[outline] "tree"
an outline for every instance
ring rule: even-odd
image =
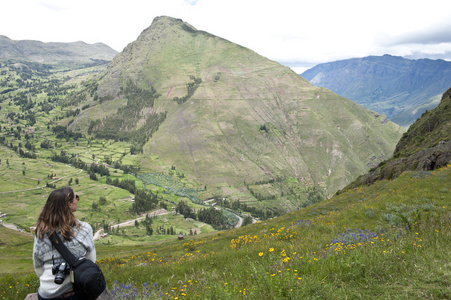
[[[102,196],[100,196],[99,199],[99,205],[104,205],[108,202],[107,201],[106,197]]]
[[[93,172],[91,172],[90,175],[90,179],[93,180],[97,181],[98,180],[97,175]]]
[[[241,225],[245,226],[251,224],[252,224],[252,217],[248,216],[246,216],[243,221],[243,224]]]

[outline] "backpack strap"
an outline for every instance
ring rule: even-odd
[[[52,243],[67,263],[72,267],[77,260],[76,258],[68,249],[63,243],[56,232],[53,233],[53,234],[49,236],[49,238]],[[56,238],[56,243],[55,241]]]

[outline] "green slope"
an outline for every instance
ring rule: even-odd
[[[289,211],[297,208],[306,199],[308,187],[314,187],[327,197],[390,155],[404,129],[367,110],[325,89],[315,87],[289,69],[248,49],[194,28],[181,20],[167,17],[159,17],[115,58],[107,73],[99,82],[97,90],[98,104],[88,110],[71,125],[72,129],[86,131],[94,120],[97,132],[105,132],[113,122],[117,122],[117,131],[126,136],[140,136],[145,142],[141,164],[144,169],[165,171],[173,164],[193,181],[207,188],[206,196],[223,196],[246,201],[254,205],[263,205],[279,211]],[[133,101],[124,91],[132,84],[143,90],[154,88],[160,96],[153,103],[132,112],[129,107]],[[157,132],[142,134],[143,123],[164,112],[166,117],[159,125]],[[302,187],[299,191],[293,191],[289,182],[295,182]],[[250,190],[263,194],[258,197],[250,196]],[[186,100],[180,105],[173,98]],[[190,83],[194,86],[189,94],[187,87]],[[273,197],[278,201],[266,201]]]
[[[353,298],[376,299],[447,299],[451,296],[448,248],[451,247],[450,201],[451,164],[433,172],[407,172],[393,181],[380,181],[371,186],[350,190],[331,199],[283,216],[238,229],[152,244],[141,246],[120,246],[96,244],[98,261],[106,277],[109,290],[114,292],[117,299],[126,299],[134,295],[140,299],[173,299],[177,298],[196,299],[344,299]],[[0,276],[0,296],[9,299],[23,299],[27,293],[35,292],[39,281],[33,274],[16,274]]]

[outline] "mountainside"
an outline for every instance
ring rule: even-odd
[[[349,59],[317,65],[301,74],[305,78],[315,85],[328,88],[342,96],[352,100],[369,109],[385,115],[394,122],[403,126],[409,126],[427,109],[433,109],[434,105],[425,107],[425,102],[431,98],[444,93],[451,85],[451,62],[440,60],[421,59],[417,60],[411,60],[389,55]]]
[[[286,210],[294,210],[299,199],[289,198],[293,188],[288,184],[316,188],[326,195],[330,195],[388,156],[404,130],[378,114],[372,112],[324,88],[315,87],[288,68],[265,58],[250,50],[195,28],[181,20],[159,16],[138,38],[115,57],[106,74],[99,82],[94,94],[95,100],[89,109],[84,110],[70,126],[74,130],[88,131],[94,135],[133,141],[143,147],[142,168],[162,169],[172,165],[203,186],[213,195],[245,197],[246,193],[262,193],[280,200]],[[282,185],[290,187],[284,192]]]
[[[89,44],[80,41],[71,43],[56,43],[52,42],[48,43],[44,43],[39,41],[25,40],[16,41],[4,36],[0,36],[0,60],[10,60],[27,61],[51,64],[65,62],[90,63],[97,61],[111,61],[118,52],[103,43]]]
[[[392,179],[400,175],[405,171],[431,171],[446,166],[451,160],[451,88],[444,93],[440,104],[434,109],[423,114],[422,117],[410,126],[408,131],[402,136],[395,149],[393,157],[383,162],[376,168],[372,169],[369,173],[359,177],[356,181],[348,187],[351,188],[365,184],[370,184],[378,180],[388,179]]]

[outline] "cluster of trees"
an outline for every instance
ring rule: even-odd
[[[306,207],[313,204],[323,200],[326,199],[325,195],[319,190],[315,187],[309,187],[307,191],[307,201],[305,201],[302,205],[302,207]]]
[[[266,125],[266,124],[260,126],[260,131],[265,131],[263,132],[269,133],[269,129]]]
[[[11,142],[8,144],[6,140],[5,136],[0,136],[0,144],[5,146],[9,148],[15,152],[21,157],[26,158],[36,159],[38,156],[33,152],[24,151],[22,148],[22,144],[20,141],[17,146]],[[29,147],[29,150],[34,150],[34,146],[33,146],[27,141],[25,145],[28,150]],[[20,139],[20,134],[18,134],[18,138]]]
[[[92,209],[95,211],[100,211],[100,206],[102,206],[106,204],[107,204],[107,200],[106,197],[102,196],[100,196],[97,202],[93,202],[92,205]],[[71,179],[72,181],[72,178]],[[69,184],[70,186],[70,183]]]
[[[221,229],[228,229],[231,227],[228,223],[227,219],[223,213],[222,210],[218,210],[213,207],[208,207],[210,208],[203,208],[198,211],[197,215],[197,219],[202,222],[212,225],[214,228]]]
[[[180,98],[178,97],[174,97],[173,100],[178,104],[182,104],[192,97],[195,91],[202,82],[201,78],[195,78],[194,76],[190,76],[190,79],[194,81],[190,82],[186,85],[187,87],[187,95],[184,96]]]
[[[122,141],[128,141],[136,146],[131,150],[135,153],[142,152],[142,147],[152,135],[152,134],[158,130],[160,125],[166,118],[166,112],[154,112],[147,116],[144,116],[142,112],[144,108],[153,108],[154,101],[160,96],[152,86],[149,90],[140,88],[130,81],[129,81],[126,87],[120,91],[127,100],[127,105],[119,109],[116,114],[109,116],[102,120],[92,120],[88,129],[88,134],[94,134],[96,138],[111,139]],[[136,129],[137,122],[144,117],[146,122],[140,128]]]
[[[97,80],[93,79],[89,79],[91,80],[83,81],[82,80],[81,85],[85,88],[78,92],[74,92],[70,94],[66,98],[61,101],[61,105],[64,107],[71,106],[75,106],[82,102],[86,100],[88,95],[92,97],[95,102],[99,99],[97,93],[96,93],[98,85],[98,84]],[[89,105],[82,106],[82,110],[89,108]]]
[[[145,225],[146,230],[146,234],[148,235],[152,235],[153,234],[153,230],[151,226],[153,222],[152,218],[150,218],[147,214],[146,217],[141,223],[144,227]],[[139,225],[138,221],[135,221],[135,226],[138,227]]]
[[[136,190],[135,181],[131,179],[126,179],[120,180],[116,178],[114,179],[112,179],[108,177],[106,180],[106,184],[112,185],[126,190],[133,194],[135,194]]]
[[[216,203],[221,206],[237,211],[243,211],[251,213],[252,215],[253,216],[263,220],[275,217],[280,215],[280,213],[276,211],[274,211],[268,208],[262,209],[251,206],[249,206],[245,203],[241,203],[239,200],[233,201],[229,201],[228,199],[224,198],[218,198],[220,197],[216,198]]]
[[[144,226],[146,230],[146,234],[150,236],[151,235],[155,234],[160,235],[173,235],[177,234],[175,228],[172,226],[166,229],[164,225],[157,226],[154,231],[153,227],[152,229],[153,219],[147,215],[145,219],[141,221],[141,225],[143,225]],[[135,219],[135,227],[139,227],[140,226],[139,222]],[[194,234],[192,230],[190,230],[190,235]]]
[[[56,138],[62,139],[66,139],[66,141],[70,141],[68,140],[72,139],[75,141],[80,139],[84,136],[80,133],[69,131],[65,126],[57,125],[52,128],[52,131],[56,134]]]
[[[122,165],[120,161],[116,161],[114,164],[114,168],[122,170],[124,173],[125,174],[137,174],[140,169],[140,167],[139,166],[131,165]]]
[[[77,116],[80,112],[80,109],[78,108],[75,110],[67,110],[65,114],[67,119],[67,117],[69,117],[73,116],[73,117]]]
[[[248,187],[249,192],[258,200],[260,201],[267,200],[275,200],[276,198],[276,196],[274,195],[259,193],[254,190],[255,189],[249,188]]]
[[[20,148],[19,147],[18,152],[19,156],[25,158],[36,159],[37,157],[37,155],[36,154],[32,152],[28,152],[24,151]]]
[[[67,155],[66,151],[61,150],[60,154],[54,153],[52,157],[51,156],[52,161],[59,162],[67,164],[70,164],[78,169],[82,169],[90,173],[90,178],[97,181],[97,177],[95,174],[97,173],[102,176],[109,176],[110,173],[108,168],[102,164],[87,164],[75,156],[75,154],[71,154],[71,156]]]
[[[244,184],[248,189],[250,185],[260,185],[269,184],[273,184],[277,182],[281,182],[285,180],[283,177],[275,177],[277,178],[273,178],[266,180],[262,180],[251,183],[247,183],[244,179],[243,185]]]
[[[176,207],[176,212],[184,216],[184,218],[191,218],[211,225],[217,229],[229,229],[230,226],[226,217],[221,210],[217,210],[213,207],[205,208],[200,209],[197,213],[184,201],[180,201]]]
[[[130,210],[132,212],[138,214],[148,211],[157,207],[158,205],[158,197],[155,195],[150,191],[146,191],[142,189],[138,189],[135,193],[135,201],[132,206]]]
[[[12,121],[19,124],[20,120],[24,120],[28,121],[28,125],[31,126],[32,126],[36,123],[36,119],[34,115],[31,111],[26,112],[28,113],[19,114],[21,113],[9,112],[7,115],[8,118]]]
[[[53,145],[51,145],[51,143],[47,140],[45,140],[40,143],[40,147],[43,149],[48,149],[53,147]]]
[[[35,103],[29,98],[28,93],[26,93],[23,91],[19,92],[12,98],[12,99],[15,105],[19,106],[22,112],[25,112],[31,110],[35,105]]]
[[[180,201],[176,207],[176,212],[182,215],[186,218],[189,218],[196,219],[196,215],[193,209],[188,205],[186,201]]]

